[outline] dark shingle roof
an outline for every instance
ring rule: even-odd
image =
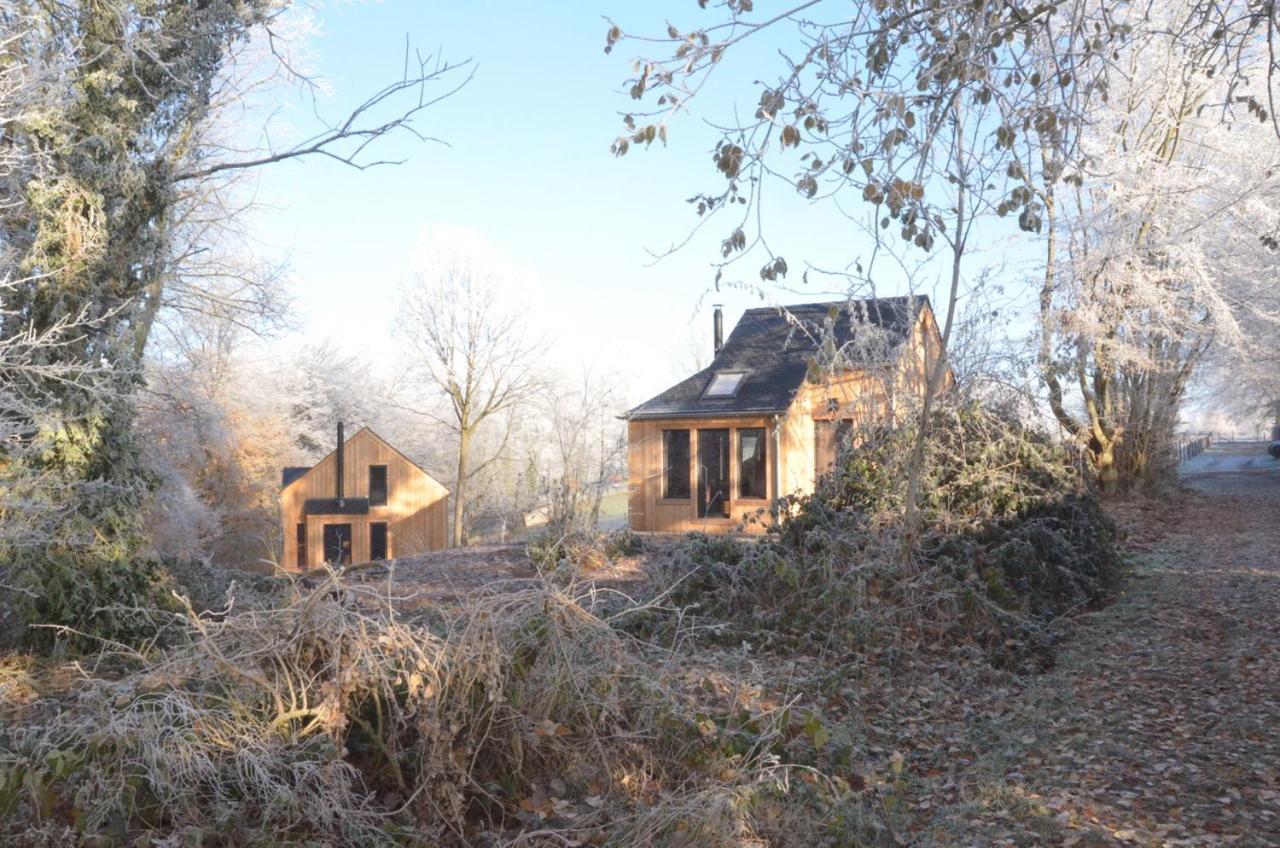
[[[282,478],[281,489],[285,488],[305,474],[311,469],[309,465],[304,467],[284,467],[282,471]]]
[[[850,302],[843,301],[760,308],[746,310],[710,366],[627,412],[626,418],[661,418],[683,416],[739,415],[782,412],[788,408],[802,384],[818,349],[814,339],[833,309],[839,312],[834,326],[836,345],[844,346],[854,339],[855,325],[862,322],[852,314],[865,314],[867,322],[886,330],[894,349],[909,337],[912,317],[928,305],[927,297],[893,297]],[[704,397],[705,390],[716,372],[747,371],[747,375],[733,397]],[[794,330],[796,321],[809,332]]]

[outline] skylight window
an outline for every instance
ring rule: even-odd
[[[704,396],[709,398],[724,397],[731,397],[735,395],[746,375],[745,371],[736,371],[734,372],[720,372],[716,373],[704,392]]]

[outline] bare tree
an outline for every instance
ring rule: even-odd
[[[41,620],[81,624],[128,595],[127,581],[148,592],[155,583],[142,557],[152,529],[143,520],[152,486],[136,429],[143,363],[156,327],[198,314],[212,314],[252,326],[279,309],[272,269],[263,270],[232,240],[243,204],[236,177],[279,161],[326,157],[361,169],[381,162],[373,145],[395,134],[426,138],[414,124],[426,108],[466,80],[455,66],[407,54],[402,73],[345,116],[329,121],[316,111],[313,137],[283,142],[269,134],[248,100],[295,86],[315,92],[319,84],[296,65],[288,47],[293,5],[289,0],[246,0],[234,3],[132,3],[116,0],[82,3],[11,0],[0,4],[0,276],[4,284],[0,338],[20,341],[17,350],[34,351],[19,379],[7,382],[6,423],[20,438],[0,450],[0,490],[15,492],[10,480],[35,476],[48,480],[26,504],[57,526],[48,531],[68,543],[60,546],[0,547],[1,569],[12,563],[41,591]]]
[[[413,354],[406,376],[419,402],[409,405],[412,410],[445,425],[457,439],[456,473],[454,478],[452,544],[466,544],[464,517],[468,482],[504,453],[511,433],[511,417],[500,415],[528,403],[540,385],[534,369],[545,345],[528,333],[522,308],[498,275],[478,258],[439,250],[402,296],[400,327]],[[501,418],[505,422],[502,436],[489,456],[478,461],[471,453],[476,434],[485,423]],[[443,399],[443,410],[424,402]]]
[[[549,442],[552,448],[542,475],[542,487],[547,497],[551,522],[564,531],[593,530],[598,526],[603,498],[613,479],[624,467],[626,451],[625,432],[616,416],[622,405],[617,395],[617,378],[600,374],[586,367],[575,380],[563,379],[543,397],[542,412],[550,429]]]

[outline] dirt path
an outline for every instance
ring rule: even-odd
[[[1278,478],[1270,481],[1263,481],[1260,485],[1280,485],[1280,463],[1268,455],[1266,442],[1217,443],[1203,453],[1179,467],[1179,476],[1191,486],[1205,489],[1205,478],[1218,475],[1247,476],[1260,475]],[[1234,488],[1249,487],[1252,481],[1234,480]]]
[[[1018,697],[1013,718],[984,755],[986,779],[970,785],[966,804],[953,809],[949,835],[933,830],[937,844],[1205,846],[1209,845],[1280,846],[1280,473],[1261,445],[1217,447],[1184,471],[1184,482],[1193,490],[1172,507],[1133,507],[1126,517],[1138,569],[1127,595],[1078,629],[1056,668]],[[957,827],[956,814],[972,817]]]

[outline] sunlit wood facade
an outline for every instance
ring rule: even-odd
[[[341,446],[309,469],[286,469],[281,499],[283,542],[282,567],[293,572],[317,567],[325,562],[346,564],[406,556],[447,547],[448,490],[368,427],[339,442]]]
[[[773,507],[781,496],[812,492],[818,475],[835,459],[836,446],[843,430],[878,420],[893,424],[897,415],[918,403],[942,345],[937,325],[926,299],[879,301],[890,336],[889,356],[863,369],[834,374],[808,365],[818,353],[817,342],[807,344],[772,317],[776,310],[749,310],[710,367],[628,413],[629,461],[629,525],[633,530],[657,532],[763,532],[773,518]],[[709,397],[718,375],[743,375],[733,397]],[[820,316],[840,304],[811,304],[786,310]]]

